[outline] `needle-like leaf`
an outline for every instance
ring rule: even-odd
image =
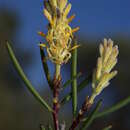
[[[92,75],[90,75],[86,78],[78,85],[77,90],[78,93],[82,90],[90,83],[92,79]],[[61,101],[61,104],[62,106],[71,100],[72,96],[72,92],[71,92],[65,96]]]
[[[32,94],[35,98],[35,100],[36,98],[38,102],[39,101],[49,112],[53,112],[52,108],[47,104],[44,100],[34,88],[29,80],[28,80],[21,67],[17,60],[13,51],[10,44],[7,42],[7,44],[6,44],[9,55],[13,63],[15,68],[20,76],[24,82],[27,88]]]
[[[130,96],[128,97],[125,99],[124,99],[118,103],[111,106],[112,107],[107,108],[101,112],[97,113],[95,116],[95,118],[103,117],[104,116],[116,111],[121,108],[129,104],[130,102]]]
[[[45,74],[46,78],[50,88],[53,89],[51,78],[48,66],[47,61],[47,59],[45,55],[44,48],[40,47],[40,49],[41,59],[43,67]]]
[[[48,130],[53,130],[50,124],[48,126]]]
[[[42,125],[40,125],[40,130],[46,130],[44,126]]]
[[[106,127],[102,130],[109,130],[113,127],[110,125]]]
[[[77,116],[76,115],[77,109],[77,79],[76,78],[71,82],[71,86],[72,98],[72,107],[73,117]],[[72,56],[71,60],[72,58],[71,62],[72,60],[71,65],[71,78],[75,77],[77,74],[77,49],[74,49],[72,52]],[[74,46],[78,45],[77,44],[76,40],[74,40]]]
[[[64,89],[72,83],[75,79],[79,78],[82,74],[80,71],[76,76],[73,77],[69,80],[64,83],[62,87]]]

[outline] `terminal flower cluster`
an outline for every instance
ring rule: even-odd
[[[67,62],[71,57],[71,50],[72,50],[78,47],[78,45],[72,47],[72,45],[73,33],[79,30],[79,27],[72,29],[69,24],[73,19],[75,16],[76,15],[72,15],[72,16],[68,18],[68,13],[70,12],[71,8],[71,4],[67,2],[69,1],[67,0],[45,0],[44,3],[45,8],[44,9],[43,11],[45,16],[48,20],[49,22],[48,27],[48,31],[46,35],[42,32],[39,32],[40,35],[46,38],[46,40],[48,44],[43,44],[45,43],[40,44],[40,46],[45,47],[47,50],[48,56],[49,58],[53,63],[61,65],[62,64]]]
[[[110,81],[117,73],[116,69],[115,71],[110,71],[113,69],[117,62],[117,57],[119,52],[118,47],[117,45],[113,46],[113,42],[110,38],[109,40],[105,39],[104,38],[104,42],[102,45],[101,43],[99,48],[100,56],[97,61],[97,66],[93,73],[92,86],[93,94],[92,92],[91,103],[92,103],[95,97],[100,94],[103,89],[107,87],[110,83]]]

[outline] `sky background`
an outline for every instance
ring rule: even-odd
[[[85,36],[95,36],[101,38],[99,37],[106,36],[110,36],[115,33],[124,33],[129,36],[130,32],[130,9],[129,4],[130,6],[130,1],[128,0],[102,0],[98,1],[90,0],[69,0],[72,4],[72,9],[71,14],[75,13],[76,14],[76,18],[73,22],[73,26],[74,25],[80,26],[80,33]],[[36,36],[35,32],[40,29],[45,30],[45,25],[46,27],[47,19],[46,21],[44,16],[43,18],[42,12],[43,4],[42,6],[43,0],[0,0],[0,8],[7,8],[16,13],[19,19],[21,24],[21,28],[19,31],[19,36],[18,38],[26,40],[36,40]],[[30,39],[30,35],[33,38],[35,39]]]
[[[95,38],[97,42],[99,42],[105,37],[109,38],[114,36],[120,34],[126,37],[129,37],[130,33],[130,1],[128,0],[102,0],[98,1],[92,0],[69,0],[72,4],[72,9],[70,14],[76,14],[76,18],[73,20],[72,25],[74,27],[79,26],[81,31],[77,32],[83,37],[88,38]],[[39,50],[39,49],[37,45],[40,40],[41,42],[41,37],[37,36],[37,32],[40,31],[46,32],[47,31],[46,27],[47,23],[47,21],[43,15],[42,13],[43,5],[43,0],[0,0],[0,8],[8,10],[13,13],[16,14],[19,25],[16,31],[15,35],[13,39],[13,42],[18,45],[17,47],[23,48],[25,51],[29,49],[33,51],[35,58],[32,68],[27,69],[28,71],[28,75],[34,84],[36,84],[41,83],[41,79],[43,79],[41,75],[43,73],[41,70],[41,66],[40,59],[35,57],[40,57]]]
[[[39,31],[48,32],[46,27],[48,22],[44,16],[42,12],[43,8],[43,0],[0,0],[0,11],[3,10],[11,13],[16,16],[16,22],[18,25],[13,36],[11,40],[13,47],[15,53],[17,58],[20,62],[21,66],[24,67],[24,71],[29,79],[39,92],[46,92],[44,88],[48,85],[47,84],[42,67],[40,56],[38,43],[43,40],[37,33]],[[114,40],[118,40],[114,37],[120,38],[124,37],[125,41],[130,35],[130,0],[73,0],[69,0],[70,3],[72,3],[72,9],[69,15],[76,14],[76,17],[71,24],[72,27],[81,27],[77,34],[82,38],[85,38],[89,43],[89,40],[93,40],[97,47],[101,41],[102,41],[104,37],[108,38],[112,38]],[[103,105],[109,106],[114,103],[127,93],[129,95],[129,70],[126,68],[129,68],[129,47],[125,45],[129,42],[127,40],[126,43],[119,40],[119,42],[123,43],[120,49],[119,61],[117,67],[120,65],[119,74],[115,79],[112,80],[112,86],[108,87],[101,95],[104,100]],[[12,123],[12,116],[8,115],[12,113],[8,109],[8,105],[13,111],[12,107],[15,107],[15,101],[16,101],[18,113],[15,112],[11,114],[14,116],[14,125],[20,113],[23,115],[20,110],[27,104],[30,112],[31,107],[30,102],[33,101],[31,96],[27,95],[28,97],[24,96],[20,96],[19,93],[26,94],[24,95],[28,94],[20,90],[16,94],[13,88],[13,85],[7,85],[7,87],[3,86],[5,90],[5,97],[7,93],[9,99],[5,102],[1,97],[3,104],[3,112],[7,113],[10,120],[8,123]],[[129,120],[129,113],[124,115],[120,112],[116,114],[122,118],[117,118],[122,120],[128,124],[126,124],[130,129]],[[63,79],[67,80],[70,75],[66,68],[63,68],[62,73],[63,71]],[[25,62],[28,57],[24,55],[27,51],[31,52],[31,61],[29,65]],[[12,66],[9,68],[13,79],[12,73],[16,74],[16,72],[12,64]],[[83,63],[88,60],[90,55],[87,55],[80,58],[85,60],[81,62]],[[27,89],[20,84],[19,86],[16,86],[15,90],[17,90],[16,88],[22,89],[27,91]],[[87,91],[85,89],[80,95],[80,100],[85,95]],[[54,71],[51,62],[49,62],[49,66],[51,69],[52,75]],[[84,53],[89,51],[87,44],[84,48]],[[3,113],[2,122],[6,122],[6,118]],[[10,97],[7,92],[5,88],[9,88],[8,91],[12,95]],[[14,98],[11,103],[10,98],[11,97]],[[114,80],[118,83],[114,85]],[[119,84],[124,89],[119,88]],[[20,50],[24,51],[22,53],[19,53]],[[88,69],[85,69],[86,73],[88,72]],[[119,77],[118,77],[121,74],[121,81]],[[68,92],[67,88],[64,92]],[[21,100],[21,104],[19,103],[19,99]],[[10,66],[11,61],[10,61],[8,66]],[[117,119],[117,124],[120,124]],[[19,77],[15,77],[16,80]],[[90,94],[91,90],[88,90]],[[29,97],[31,101],[28,101]],[[117,42],[116,44],[121,44]],[[92,47],[90,51],[93,49]],[[21,54],[21,56],[17,55]],[[10,76],[6,76],[6,78]],[[22,101],[21,99],[25,99]],[[38,116],[36,112],[36,116]],[[4,116],[5,120],[3,120]]]

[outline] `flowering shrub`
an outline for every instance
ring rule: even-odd
[[[100,44],[99,49],[100,56],[97,60],[97,64],[95,69],[92,71],[94,72],[79,84],[77,84],[78,77],[82,74],[77,73],[77,50],[79,46],[74,36],[74,32],[78,31],[79,27],[72,29],[69,24],[73,19],[76,15],[73,15],[68,18],[68,14],[71,9],[71,4],[66,0],[44,0],[44,10],[43,10],[45,17],[49,20],[48,27],[48,31],[45,35],[42,31],[37,33],[46,39],[46,43],[41,42],[39,45],[40,49],[41,57],[45,74],[51,91],[52,91],[53,97],[52,102],[53,106],[50,106],[39,94],[34,88],[31,83],[27,78],[17,60],[11,47],[7,41],[7,48],[11,59],[15,67],[25,84],[28,89],[33,95],[36,99],[39,102],[51,113],[53,117],[54,127],[45,128],[42,124],[40,127],[41,130],[64,130],[66,129],[73,130],[77,129],[79,124],[82,124],[80,130],[86,130],[91,123],[95,119],[113,112],[124,106],[130,102],[130,97],[106,109],[101,112],[98,111],[101,105],[101,101],[100,99],[91,113],[90,110],[95,102],[95,98],[110,84],[110,80],[117,75],[117,71],[113,70],[114,67],[117,63],[117,57],[119,52],[117,44],[116,46],[111,39],[104,39],[103,44]],[[58,118],[58,114],[61,107],[66,103],[71,100],[72,98],[72,111],[73,117],[72,121],[71,126],[67,126],[67,124],[61,124]],[[77,107],[78,103],[77,100],[78,96],[78,92],[84,89],[91,81],[92,89],[92,94],[86,97],[82,106],[78,113]],[[60,72],[62,66],[66,64],[71,59],[71,79],[64,84],[61,83],[62,76]],[[65,87],[69,86],[71,83],[71,92],[66,95],[62,100],[59,99],[59,95],[61,90],[63,91]],[[51,60],[55,67],[55,72],[53,78],[50,74],[50,71],[47,64],[47,60]],[[89,116],[85,117],[85,112],[90,112]],[[108,130],[112,128],[109,126],[103,129]],[[47,57],[44,52],[44,51],[47,51]]]

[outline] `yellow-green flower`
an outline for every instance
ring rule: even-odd
[[[104,44],[100,44],[99,50],[100,54],[100,56],[97,61],[97,66],[93,73],[92,86],[92,92],[93,90],[92,95],[90,99],[92,100],[90,102],[92,103],[95,97],[100,94],[103,89],[107,87],[110,83],[109,81],[117,74],[117,71],[112,71],[111,73],[111,71],[116,64],[117,62],[117,57],[119,52],[118,47],[117,45],[113,46],[113,42],[110,38],[109,40],[105,39],[104,40]]]
[[[46,35],[44,33],[40,32],[38,33],[42,36],[45,37],[48,44],[41,44],[42,47],[46,47],[47,49],[48,56],[51,61],[56,64],[60,64],[60,65],[67,62],[71,57],[71,55],[70,51],[78,47],[79,46],[73,46],[73,48],[71,42],[72,44],[73,33],[77,31],[78,31],[79,27],[72,29],[69,25],[69,24],[73,19],[75,16],[76,15],[72,15],[72,16],[68,18],[68,13],[70,12],[71,8],[71,4],[67,2],[69,1],[67,0],[44,0],[44,5],[45,7],[43,11],[45,15],[49,22],[48,27],[48,31]]]

